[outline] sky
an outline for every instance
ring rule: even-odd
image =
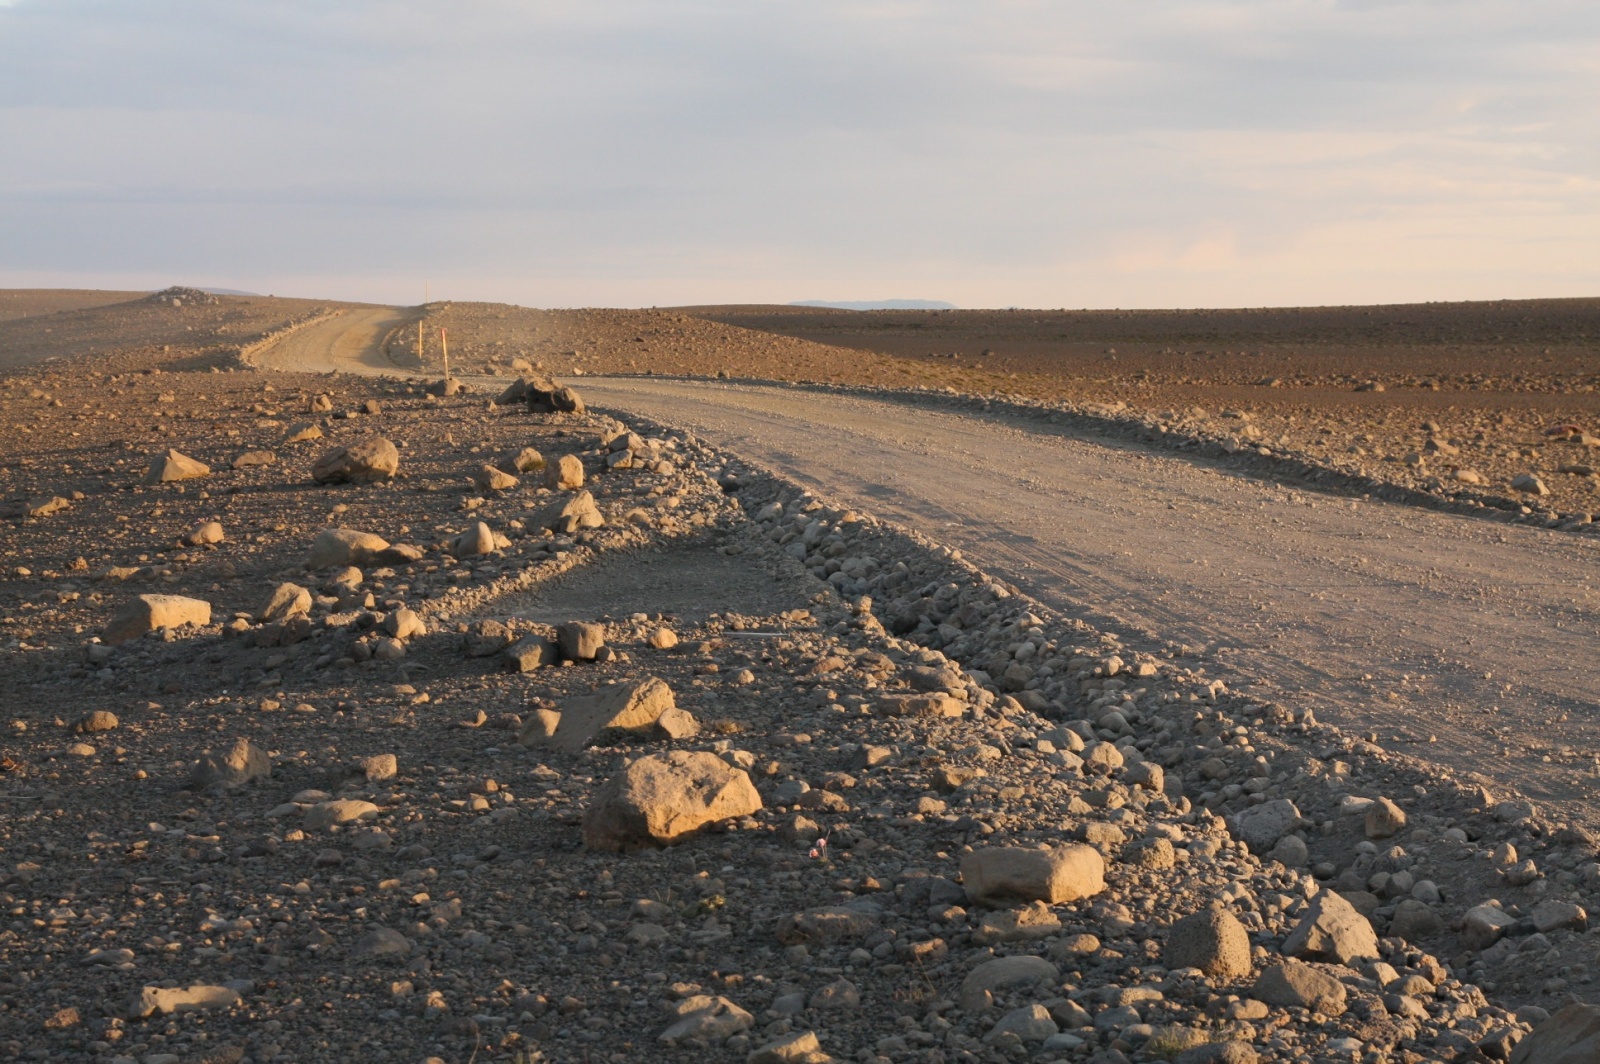
[[[0,287],[158,288],[177,283],[387,303],[479,299],[539,306],[635,306],[903,298],[945,300],[960,306],[1125,307],[1310,305],[1600,295],[1600,5],[1591,0],[1038,0],[451,0],[0,0]]]

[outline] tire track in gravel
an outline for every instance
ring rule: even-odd
[[[1280,702],[1312,705],[1323,719],[1359,733],[1375,732],[1383,745],[1488,776],[1591,818],[1580,806],[1598,774],[1600,598],[1592,585],[1600,546],[1587,538],[1315,492],[1240,475],[1218,465],[996,416],[976,417],[774,386],[594,377],[580,383],[590,403],[627,410],[694,431],[711,442],[843,502],[922,531],[1062,612],[1151,645],[1183,643],[1234,685],[1249,681]]]

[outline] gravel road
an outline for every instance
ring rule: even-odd
[[[286,372],[326,372],[330,370],[363,374],[385,374],[405,371],[385,358],[381,344],[390,330],[415,316],[400,308],[377,307],[343,310],[281,338],[266,351],[257,356],[257,361],[265,367]]]
[[[1064,613],[1151,643],[1187,645],[1234,685],[1254,683],[1277,701],[1311,705],[1328,722],[1376,736],[1382,744],[1504,781],[1589,819],[1580,804],[1597,778],[1596,661],[1600,661],[1600,598],[1592,584],[1600,547],[1591,539],[1313,492],[1242,476],[1221,466],[1001,418],[955,415],[887,402],[763,386],[590,378],[580,384],[590,403],[631,411],[697,432],[709,441],[838,499],[925,532]]]
[[[1241,475],[1220,464],[998,416],[973,417],[890,402],[769,386],[639,378],[585,378],[578,382],[588,401],[693,430],[710,442],[841,501],[922,531],[1061,612],[1153,647],[1185,648],[1215,675],[1283,702],[1311,706],[1323,720],[1376,738],[1386,747],[1482,774],[1596,822],[1585,798],[1600,779],[1600,597],[1593,584],[1600,549],[1594,539],[1310,491]],[[288,337],[258,360],[268,368],[369,373],[395,372],[378,347],[400,310],[349,311]]]

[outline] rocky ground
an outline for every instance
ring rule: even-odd
[[[1600,504],[1600,305],[1593,299],[1243,311],[1012,311],[838,312],[807,308],[692,308],[664,311],[538,311],[488,304],[438,304],[427,308],[428,350],[437,361],[436,328],[446,326],[462,366],[510,374],[517,358],[561,372],[720,375],[878,388],[935,390],[1056,406],[1159,435],[1280,457],[1442,498],[1529,512],[1558,524],[1589,523]],[[415,346],[414,330],[400,346]]]
[[[0,1048],[19,1059],[159,1062],[368,1060],[1139,1061],[1555,1061],[1586,1034],[1597,963],[1586,911],[1600,887],[1595,838],[1532,807],[1321,725],[1301,708],[1237,695],[1199,669],[1129,651],[1112,637],[1054,615],[936,544],[750,470],[672,428],[527,407],[409,381],[233,372],[179,350],[38,365],[0,379],[0,497],[6,505],[0,632],[7,692],[0,744]]]

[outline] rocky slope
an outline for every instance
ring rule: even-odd
[[[1301,709],[1237,696],[1199,670],[1126,651],[1113,638],[1056,617],[933,543],[780,483],[669,428],[493,404],[484,393],[438,397],[416,383],[226,373],[33,375],[8,379],[31,432],[9,437],[0,486],[12,507],[0,594],[8,691],[0,777],[1,1047],[29,1060],[633,1060],[1445,1061],[1549,1058],[1583,1015],[1545,1016],[1593,980],[1586,911],[1600,878],[1593,838],[1534,809],[1320,725]],[[658,578],[669,572],[701,594],[680,602]]]

